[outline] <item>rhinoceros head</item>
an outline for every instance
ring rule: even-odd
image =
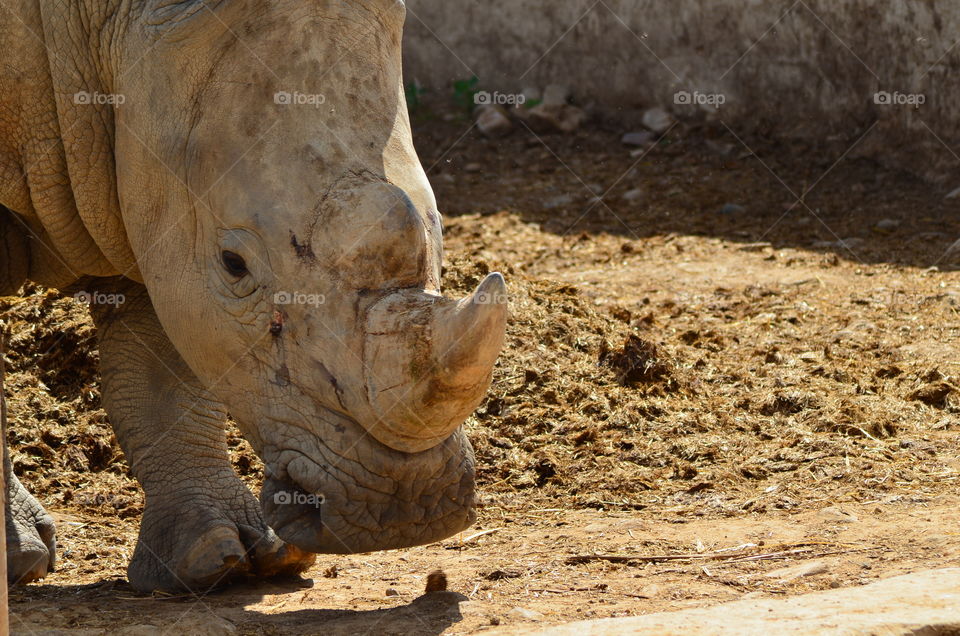
[[[506,311],[503,278],[493,273],[469,299],[455,301],[440,294],[441,224],[433,194],[412,144],[402,84],[400,44],[405,7],[395,0],[236,0],[180,2],[156,0],[143,3],[142,30],[128,37],[127,58],[138,65],[115,90],[128,97],[117,113],[116,136],[119,191],[129,238],[162,324],[189,366],[227,406],[267,466],[262,498],[267,519],[283,539],[314,552],[353,552],[416,545],[451,535],[473,522],[474,476],[472,449],[459,427],[485,394],[503,338]]]

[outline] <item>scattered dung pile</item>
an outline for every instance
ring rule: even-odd
[[[100,403],[98,359],[95,330],[84,305],[55,291],[27,285],[23,298],[0,298],[0,320],[6,327],[6,388],[9,416],[7,439],[15,472],[45,505],[129,517],[139,514],[142,508],[142,497],[136,484],[130,477],[121,451]]]
[[[499,364],[492,393],[468,424],[477,452],[481,482],[498,506],[525,499],[548,506],[639,509],[655,505],[703,513],[738,514],[745,510],[787,509],[841,495],[863,500],[938,490],[937,475],[956,458],[949,431],[958,425],[954,386],[938,372],[906,371],[882,365],[883,356],[840,351],[834,360],[808,361],[792,387],[774,369],[785,354],[759,348],[765,338],[749,334],[738,316],[731,316],[731,327],[697,328],[697,317],[663,307],[661,317],[599,306],[570,286],[534,279],[505,267],[511,287],[511,317],[505,354]],[[461,257],[448,266],[447,279],[457,293],[464,293],[491,268],[481,259]],[[762,314],[764,308],[753,302],[740,310]]]

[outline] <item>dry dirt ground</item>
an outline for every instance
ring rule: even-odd
[[[467,425],[477,451],[482,502],[477,528],[439,544],[398,552],[322,557],[305,581],[259,583],[201,596],[152,597],[135,594],[123,578],[143,503],[101,409],[93,331],[81,305],[52,291],[28,288],[24,299],[0,299],[0,316],[10,330],[7,385],[12,418],[9,436],[17,473],[59,519],[60,564],[45,581],[11,591],[12,627],[20,633],[78,633],[408,634],[468,634],[513,624],[630,615],[861,584],[900,573],[960,564],[960,379],[960,276],[949,248],[960,235],[960,200],[859,158],[840,140],[823,146],[750,140],[748,148],[720,126],[680,126],[645,153],[621,146],[618,132],[595,124],[574,135],[537,136],[523,129],[504,140],[484,140],[463,119],[436,117],[419,122],[417,140],[447,219],[447,290],[464,293],[488,271],[502,270],[510,284],[512,313],[506,348],[490,396]],[[261,466],[236,434],[230,438],[237,470],[256,488]],[[448,591],[423,595],[428,575],[439,568],[447,574]]]

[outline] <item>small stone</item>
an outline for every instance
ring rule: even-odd
[[[587,184],[587,188],[593,193],[598,195],[603,194],[606,190],[603,185],[595,183],[590,183],[592,184]]]
[[[136,625],[128,626],[117,631],[118,636],[160,636],[165,632],[162,628],[154,625],[146,624]]]
[[[657,139],[656,135],[648,131],[643,131],[639,132],[633,132],[627,133],[622,136],[621,141],[624,145],[644,147],[649,145],[655,143]]]
[[[542,104],[549,106],[563,106],[569,103],[572,93],[571,89],[567,86],[559,84],[550,84],[544,89],[542,99]]]
[[[385,595],[388,597],[396,597],[400,596],[400,595],[399,591],[393,588],[387,588]]]
[[[899,220],[893,219],[882,219],[873,227],[876,232],[887,234],[894,232],[900,227],[901,223]]]
[[[522,607],[515,607],[508,612],[508,616],[515,619],[534,621],[539,621],[543,620],[544,616],[542,613]]]
[[[814,561],[815,562],[803,563],[798,565],[777,569],[763,575],[768,578],[774,578],[786,581],[790,581],[801,578],[826,573],[829,568],[824,562]]]
[[[524,103],[527,104],[536,101],[542,101],[543,93],[539,87],[529,86],[521,89],[521,94],[524,98]]]
[[[674,124],[675,120],[671,114],[662,108],[656,107],[646,110],[642,117],[642,124],[647,128],[655,133],[662,134],[671,128]]]
[[[428,575],[425,591],[426,593],[441,592],[446,591],[448,583],[445,573],[441,570],[435,570]]]
[[[799,355],[799,360],[806,362],[817,362],[819,359],[819,355],[815,352],[805,352]]]
[[[719,213],[725,215],[739,214],[745,212],[746,208],[740,205],[731,203],[726,203],[719,211]]]
[[[469,163],[464,166],[464,170],[469,173],[477,173],[483,170],[483,165],[479,163]]]
[[[543,205],[544,209],[554,209],[570,205],[574,202],[574,198],[568,194],[563,194],[543,200]]]
[[[859,518],[851,513],[846,512],[837,507],[829,507],[822,509],[819,513],[819,517],[826,521],[836,523],[855,523],[859,521]]]
[[[960,198],[960,188],[957,188],[946,195],[945,199],[950,200]]]
[[[861,247],[865,244],[865,240],[860,238],[854,237],[844,239],[837,244],[838,247],[845,248],[851,250]]]
[[[571,105],[550,105],[543,103],[532,108],[527,111],[527,116],[534,130],[545,132],[558,132],[571,133],[576,131],[587,119],[586,111]]]
[[[506,112],[502,107],[493,105],[487,105],[477,109],[476,122],[478,128],[483,135],[493,138],[502,137],[513,131],[514,125]]]
[[[712,140],[706,140],[705,144],[710,151],[721,156],[728,157],[734,155],[737,148],[735,144],[727,142],[719,142]],[[795,204],[791,204],[792,207]]]
[[[623,199],[629,201],[633,201],[638,200],[642,198],[644,193],[642,189],[631,189],[623,194]]]

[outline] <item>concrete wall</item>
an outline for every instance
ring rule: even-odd
[[[850,144],[864,136],[851,154],[875,156],[950,187],[960,185],[960,64],[960,3],[946,0],[407,0],[406,77],[438,91],[449,90],[450,82],[476,74],[486,90],[512,91],[559,81],[572,87],[577,101],[628,126],[643,106],[666,105],[682,116],[716,117],[743,134],[842,138]],[[675,104],[674,94],[679,90],[723,95],[726,101],[719,111]],[[875,104],[877,91],[923,96],[923,106]]]

